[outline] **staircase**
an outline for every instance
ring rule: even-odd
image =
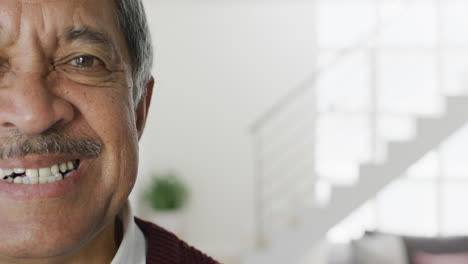
[[[320,114],[319,105],[320,98],[317,94],[317,84],[320,77],[355,53],[364,51],[368,53],[374,73],[372,78],[376,78],[377,56],[378,45],[372,47],[374,39],[384,30],[380,23],[371,35],[356,42],[355,46],[343,49],[329,64],[318,68],[313,74],[284,97],[260,118],[253,126],[256,175],[256,217],[257,249],[245,257],[243,264],[275,264],[298,263],[307,251],[324,238],[328,231],[348,216],[395,179],[399,177],[426,154],[438,146],[458,129],[468,122],[468,96],[460,95],[442,96],[440,100],[445,108],[436,114],[416,113],[407,114],[414,120],[414,133],[411,137],[401,141],[387,140],[376,135],[381,110],[378,105],[378,89],[375,79],[371,80],[372,100],[370,109],[366,109],[373,128],[372,139],[386,150],[375,151],[369,160],[354,160],[358,171],[356,180],[348,184],[334,185],[330,186],[328,200],[323,203],[317,203],[317,188],[320,178],[317,171],[316,142],[317,121]],[[436,52],[438,57],[437,63],[441,64],[443,40],[437,42]],[[271,148],[280,153],[280,157],[270,158]],[[284,134],[278,138],[278,130]],[[444,2],[438,0],[439,6]],[[445,94],[439,90],[438,95]]]
[[[311,246],[325,235],[328,230],[339,222],[393,180],[401,175],[413,164],[428,152],[436,147],[445,139],[465,124],[468,120],[468,97],[446,97],[446,111],[442,116],[435,118],[421,118],[417,120],[417,135],[411,140],[399,142],[389,142],[386,162],[379,164],[361,164],[360,169],[360,175],[358,183],[353,186],[333,188],[331,199],[327,207],[323,208],[309,208],[299,217],[300,221],[292,228],[276,236],[269,246],[246,259],[244,264],[279,263],[296,263]]]

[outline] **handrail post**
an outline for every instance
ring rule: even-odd
[[[257,248],[263,248],[266,246],[265,231],[264,214],[265,210],[263,200],[264,194],[263,177],[264,179],[263,170],[263,143],[262,139],[260,135],[260,131],[254,130],[252,132],[254,142],[253,146],[254,163],[254,193],[255,207],[254,207],[256,243]]]

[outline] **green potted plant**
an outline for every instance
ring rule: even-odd
[[[187,203],[189,193],[186,184],[173,171],[161,174],[153,174],[151,183],[148,186],[143,195],[145,203],[149,209],[147,212],[147,216],[150,220],[167,229],[179,235],[182,235],[185,219],[184,209]]]

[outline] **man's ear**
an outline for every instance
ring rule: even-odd
[[[136,126],[138,133],[138,139],[140,139],[143,133],[145,126],[149,108],[150,106],[153,90],[154,86],[154,82],[155,82],[153,77],[151,77],[151,78],[146,85],[146,93],[144,93],[139,102],[136,111]]]

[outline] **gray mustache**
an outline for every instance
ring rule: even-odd
[[[29,154],[71,154],[83,156],[89,158],[97,157],[102,152],[103,144],[97,140],[85,138],[77,139],[62,135],[56,132],[49,132],[44,134],[29,136],[20,133],[16,133],[14,136],[6,137],[0,137],[0,159],[17,158],[22,158]]]

